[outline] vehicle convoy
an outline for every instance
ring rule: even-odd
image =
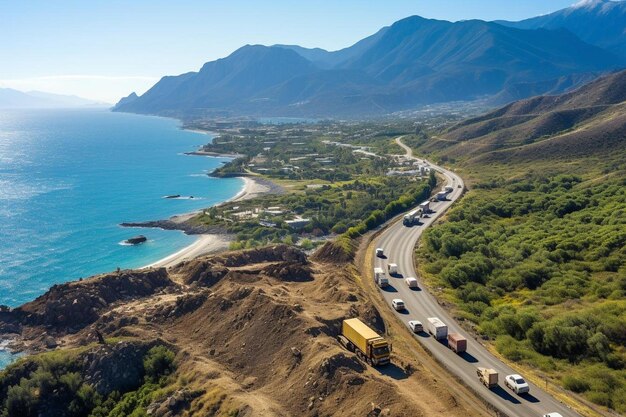
[[[367,363],[375,366],[388,364],[390,361],[390,352],[392,348],[390,344],[382,337],[360,320],[357,318],[343,320],[342,327],[342,333],[338,338],[340,343],[349,350],[355,352],[359,358],[363,359]]]
[[[449,333],[447,337],[448,343],[448,347],[457,354],[466,352],[467,348],[467,339],[457,333]]]
[[[428,332],[432,335],[438,340],[445,339],[448,334],[448,330],[447,325],[444,324],[439,318],[435,317],[427,318],[428,324],[427,323]]]
[[[423,326],[421,322],[417,320],[410,320],[408,323],[410,329],[415,333],[419,333],[423,331]]]
[[[418,282],[416,278],[412,277],[407,277],[405,280],[406,283],[409,288],[418,288]]]
[[[394,263],[390,263],[389,265],[388,263],[388,270],[389,274],[393,276],[398,274],[398,265]]]
[[[391,303],[393,308],[397,311],[404,311],[406,308],[404,301],[401,299],[393,299]]]
[[[415,224],[418,220],[421,214],[421,210],[422,209],[418,208],[414,210],[403,216],[403,224],[406,226],[411,226]]]
[[[381,248],[376,248],[376,256],[381,258],[385,256],[384,254],[384,250]]]
[[[529,384],[518,374],[513,374],[511,375],[507,375],[504,380],[505,386],[512,390],[517,394],[521,394],[528,393],[530,390]]]
[[[482,384],[491,389],[498,385],[498,372],[493,369],[488,368],[478,367],[477,372],[478,377]]]
[[[374,268],[374,280],[377,285],[381,288],[383,288],[389,285],[389,281],[383,269],[379,267],[375,267],[377,268]]]

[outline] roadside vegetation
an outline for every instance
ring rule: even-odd
[[[505,180],[499,177],[476,182],[474,189],[450,211],[445,222],[425,232],[423,243],[417,252],[418,264],[431,285],[445,288],[445,296],[455,304],[459,315],[475,324],[477,332],[494,341],[498,351],[508,359],[538,369],[541,373],[557,378],[565,388],[581,394],[595,403],[626,414],[626,177],[622,171],[598,179],[573,175],[544,175],[536,173]]]

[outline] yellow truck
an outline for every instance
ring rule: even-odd
[[[382,337],[357,318],[343,320],[342,327],[342,333],[338,337],[341,344],[349,350],[355,352],[357,356],[369,364],[375,366],[388,364],[390,360],[391,345]]]

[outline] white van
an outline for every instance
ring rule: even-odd
[[[405,280],[406,283],[408,287],[412,289],[414,288],[418,288],[418,282],[416,278],[412,277],[407,277]]]

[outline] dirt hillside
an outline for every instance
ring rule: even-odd
[[[151,404],[152,415],[209,416],[215,415],[272,416],[470,416],[488,415],[486,410],[458,394],[463,387],[449,387],[450,381],[440,378],[438,370],[427,367],[414,356],[422,353],[401,348],[392,357],[393,365],[380,368],[367,366],[339,345],[335,339],[344,318],[359,317],[384,334],[386,325],[363,289],[352,264],[324,261],[324,256],[310,262],[302,252],[286,246],[276,246],[262,249],[205,257],[182,263],[168,270],[123,271],[56,287],[39,299],[20,308],[0,313],[0,329],[13,332],[28,350],[63,349],[93,343],[96,328],[104,337],[165,343],[177,352],[178,379],[193,396],[164,398],[162,404]],[[61,307],[63,319],[43,319],[54,311],[52,306]],[[168,404],[177,404],[174,411]]]

